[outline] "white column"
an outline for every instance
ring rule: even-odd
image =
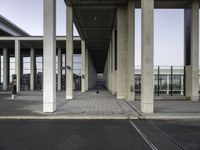
[[[116,87],[115,72],[115,31],[113,28],[112,35],[112,93],[114,96],[116,91]]]
[[[3,90],[7,90],[8,84],[8,80],[9,76],[8,71],[8,61],[9,63],[8,58],[8,49],[4,48],[3,51]]]
[[[32,47],[30,50],[30,72],[31,70],[30,75],[30,90],[33,91],[34,90],[35,76],[35,62],[36,64],[35,57],[35,51]]]
[[[134,35],[135,37],[135,5],[134,0],[129,0],[128,5],[128,40],[127,57],[127,89],[126,93],[127,97],[126,96],[127,100],[134,100],[135,94],[135,79],[134,75],[135,71],[135,45],[134,47],[135,40]]]
[[[192,101],[198,101],[198,91],[199,75],[198,77],[199,69],[199,2],[196,0],[192,3],[191,10],[189,9],[185,10],[185,55],[186,75],[186,80],[185,78],[186,85],[186,89],[185,87],[186,92],[186,96],[190,97]]]
[[[169,87],[170,83],[169,76],[171,74],[167,74],[167,93],[165,94],[169,94]]]
[[[119,6],[117,12],[117,48],[117,99],[125,99],[126,91],[126,69],[127,61],[126,63],[127,55],[127,38],[128,34],[127,25],[127,7],[125,6]]]
[[[181,76],[181,91],[180,95],[184,95],[183,90],[184,92],[184,78],[185,77]]]
[[[66,70],[67,68],[66,75],[66,99],[73,99],[73,11],[72,6],[67,6],[67,31],[66,29],[67,34],[65,35],[67,35],[66,39],[67,37],[66,46],[66,57],[67,55],[66,59],[67,65]]]
[[[58,79],[57,81],[58,83],[57,82],[58,86],[58,91],[61,91],[61,85],[62,71],[62,51],[59,47],[58,52],[58,76],[57,74]]]
[[[141,111],[145,113],[153,113],[154,109],[153,107],[154,105],[154,83],[153,78],[154,70],[153,72],[154,58],[154,53],[153,55],[154,49],[154,0],[141,0],[142,16],[142,62],[142,70],[141,97]]]
[[[88,74],[89,76],[88,66],[88,62],[89,58],[88,53],[88,49],[86,49],[85,54],[85,64],[86,62],[85,67],[86,68],[85,75],[85,90],[88,91],[88,85],[89,78]]]
[[[20,41],[19,40],[15,40],[15,73],[17,76],[17,92],[20,92],[20,74],[21,76],[20,72],[21,68],[20,67],[20,54],[21,56],[20,51]]]
[[[110,82],[111,84],[110,79],[110,45],[109,47],[107,57],[108,66],[107,70],[108,74],[108,90],[111,91],[111,86]]]
[[[43,112],[52,112],[56,111],[56,0],[44,0],[44,46],[44,61],[43,66],[44,64],[43,72],[44,70],[43,81]]]
[[[0,56],[0,85],[1,83],[1,54]]]
[[[198,76],[199,70],[199,0],[198,2],[197,0],[192,3],[191,22],[191,80],[190,78],[191,86],[191,92],[190,96],[192,101],[197,101],[199,100],[198,95],[198,88],[199,74]]]
[[[86,68],[85,63],[85,59],[86,61],[85,54],[85,42],[83,39],[81,42],[81,54],[82,58],[81,63],[81,92],[85,92],[86,85],[85,84],[85,68],[86,70],[85,66]]]
[[[112,44],[110,41],[109,55],[109,67],[110,65],[109,70],[109,77],[110,87],[110,91],[111,93],[113,89],[112,84]]]

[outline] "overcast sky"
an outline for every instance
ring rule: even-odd
[[[154,44],[154,64],[157,65],[167,66],[171,65],[176,66],[183,66],[183,52],[184,47],[183,43],[184,39],[183,35],[183,18],[183,10],[168,9],[162,10],[155,10],[155,17]],[[0,14],[2,15],[20,27],[27,32],[32,35],[43,35],[43,0],[0,0]],[[64,0],[57,0],[57,35],[66,35],[66,10]],[[136,65],[140,65],[141,57],[141,11],[137,9],[136,12],[136,31],[135,35],[136,39],[136,56],[135,54],[136,61]],[[78,35],[76,28],[74,31],[74,35]]]

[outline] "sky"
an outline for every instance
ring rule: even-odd
[[[182,9],[164,9],[160,10],[155,8],[154,15],[154,65],[167,66],[183,66],[184,46],[184,15]],[[43,35],[43,0],[0,0],[0,14],[2,15],[30,34],[33,35]],[[135,23],[135,64],[140,66],[141,62],[141,10],[136,8]],[[64,0],[57,0],[57,30],[56,28],[57,35],[66,35],[66,10]],[[77,31],[74,26],[74,35],[78,35]]]

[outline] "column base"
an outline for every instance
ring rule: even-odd
[[[144,113],[153,113],[154,111],[154,104],[152,103],[141,103],[141,111]]]
[[[3,91],[6,91],[7,89],[7,87],[3,87]]]
[[[56,103],[50,103],[52,102],[47,103],[49,102],[44,102],[43,105],[43,112],[47,113],[51,113],[56,111]]]
[[[66,99],[70,99],[69,100],[73,99],[73,96],[66,96]]]
[[[189,98],[191,99],[189,100],[194,101],[199,101],[199,97],[197,96],[193,96]]]
[[[126,99],[128,101],[134,101],[135,99],[135,94],[128,93]]]
[[[125,99],[125,97],[123,96],[117,96],[117,99]]]

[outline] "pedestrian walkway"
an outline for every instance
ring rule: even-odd
[[[5,93],[1,92],[0,97],[1,98],[0,103],[0,116],[16,116],[31,117],[29,116],[45,117],[79,119],[85,118],[88,119],[126,119],[128,118],[137,119],[138,115],[126,102],[122,100],[118,100],[106,90],[101,90],[97,95],[96,91],[92,90],[84,93],[74,92],[74,100],[65,100],[65,92],[57,92],[57,111],[54,113],[42,113],[42,91],[26,92],[20,92],[15,100],[11,100],[11,96],[10,93],[6,92]]]
[[[161,99],[160,101],[157,97],[157,100],[154,101],[154,113],[152,114],[143,114],[140,110],[140,101],[136,100],[137,101],[132,101],[128,102],[129,104],[130,105],[135,108],[136,111],[140,114],[140,118],[151,119],[200,119],[200,101],[191,101],[188,99],[169,99],[171,100],[165,99]]]
[[[42,109],[43,107],[42,95],[42,91],[28,91],[20,92],[14,100],[11,99],[11,92],[0,92],[0,118],[30,118],[28,119],[34,118],[39,119],[37,118],[58,119],[139,119],[137,118],[146,119],[200,119],[200,102],[193,102],[188,100],[180,99],[169,100],[165,99],[160,100],[157,98],[154,103],[155,109],[154,107],[155,112],[152,114],[143,114],[140,110],[140,100],[130,101],[118,100],[111,94],[105,90],[100,90],[98,95],[95,90],[91,90],[84,93],[78,92],[74,92],[74,100],[65,100],[65,91],[57,92],[57,108],[56,112],[52,113],[43,113]]]

